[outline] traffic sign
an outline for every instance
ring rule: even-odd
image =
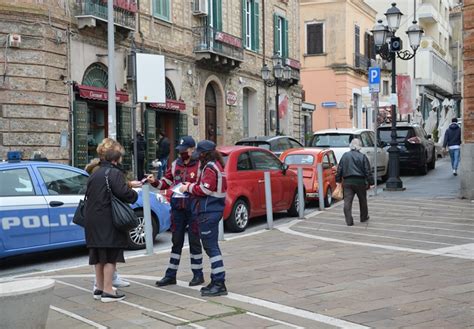
[[[380,92],[380,68],[378,67],[373,67],[369,68],[369,91],[372,93],[376,93]]]

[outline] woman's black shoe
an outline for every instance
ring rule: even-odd
[[[114,295],[103,292],[101,296],[101,302],[107,303],[110,302],[114,302],[122,300],[126,297],[125,296],[124,294],[118,294],[118,293]]]
[[[168,277],[166,276],[161,279],[161,280],[155,282],[156,286],[161,286],[174,285],[178,282],[176,282],[176,278]]]
[[[203,276],[194,276],[190,282],[189,281],[189,286],[196,286],[201,284],[204,283],[204,279]]]
[[[216,282],[210,284],[209,288],[205,287],[201,289],[201,296],[213,297],[218,296],[227,295],[228,293],[225,285],[224,282]]]

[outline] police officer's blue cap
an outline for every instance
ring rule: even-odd
[[[176,146],[176,150],[181,153],[182,152],[186,151],[188,148],[192,148],[196,146],[195,140],[190,136],[185,136],[181,138],[178,145]]]
[[[216,149],[216,145],[213,141],[207,140],[202,140],[204,141],[200,141],[197,145],[196,151],[194,152],[198,157],[201,153],[205,152],[212,151]]]

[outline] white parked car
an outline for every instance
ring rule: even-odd
[[[344,128],[337,129],[331,129],[321,130],[314,133],[308,146],[313,147],[330,148],[335,153],[338,163],[344,153],[350,150],[349,145],[353,138],[357,138],[361,140],[362,146],[361,152],[365,154],[368,157],[372,170],[374,169],[375,155],[374,145],[375,141],[375,133],[368,129]],[[380,180],[384,180],[387,178],[388,170],[388,154],[384,149],[382,143],[378,142],[377,151],[377,175]]]

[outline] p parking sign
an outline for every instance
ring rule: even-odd
[[[376,93],[380,92],[380,68],[378,67],[370,67],[369,70],[368,74],[369,76],[369,92],[372,93]]]

